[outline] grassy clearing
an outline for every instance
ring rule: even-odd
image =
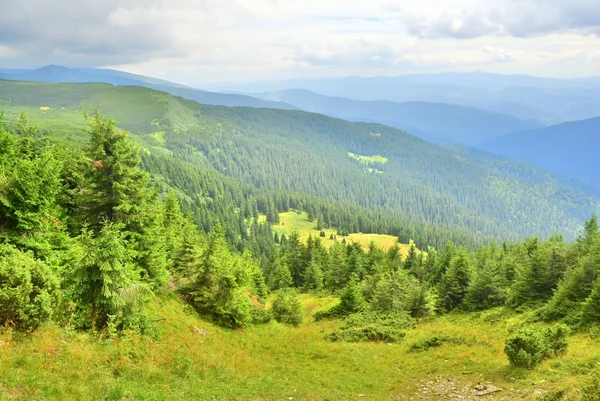
[[[280,224],[273,226],[273,230],[280,236],[285,233],[286,237],[296,231],[299,233],[301,240],[306,241],[311,234],[314,237],[319,237],[320,231],[316,229],[316,221],[309,222],[307,213],[303,212],[299,214],[295,211],[280,213]],[[372,240],[377,247],[386,250],[393,246],[397,243],[397,237],[389,235],[379,234],[353,233],[346,237],[337,236],[337,242],[345,238],[347,242],[357,242],[366,248]],[[337,235],[337,229],[323,229],[326,235],[322,240],[324,245],[328,247],[332,245],[336,240],[330,240],[330,234]],[[401,250],[402,254],[407,254],[410,248],[410,244],[398,244]],[[264,222],[264,215],[260,217]]]
[[[312,314],[332,304],[334,299],[304,295],[302,299],[307,319],[298,329],[275,323],[237,331],[224,330],[202,320],[173,294],[158,298],[152,306],[152,318],[167,318],[156,324],[158,339],[132,337],[119,340],[107,340],[54,327],[44,327],[27,338],[17,339],[8,332],[0,333],[0,400],[186,400],[193,399],[216,400],[295,400],[408,399],[420,393],[423,381],[441,376],[454,379],[458,384],[471,385],[489,381],[505,390],[486,399],[535,400],[541,393],[566,389],[577,400],[577,390],[589,374],[598,370],[600,355],[599,341],[583,336],[573,336],[566,357],[547,361],[533,371],[511,368],[503,352],[504,339],[510,327],[523,321],[523,315],[499,320],[488,318],[501,312],[496,310],[483,314],[453,315],[422,323],[408,331],[404,342],[392,345],[381,343],[334,343],[324,340],[324,335],[339,327],[340,321],[313,322]],[[435,335],[466,339],[461,343],[449,343],[420,352],[410,352],[410,344]],[[208,333],[207,337],[193,333],[193,327],[200,327]]]
[[[368,165],[370,165],[376,163],[384,164],[388,162],[388,158],[385,157],[380,155],[365,156],[356,154],[349,152],[348,151],[348,156],[358,161],[363,164]]]

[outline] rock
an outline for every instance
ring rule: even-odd
[[[204,330],[195,326],[194,326],[192,330],[193,334],[203,335],[201,336],[206,337],[208,336],[208,333]]]
[[[366,395],[364,394],[360,394],[357,396],[362,397],[366,397]]]
[[[497,392],[502,391],[502,389],[493,385],[489,384],[487,385],[479,385],[475,387],[475,395],[478,396],[482,396],[493,393]]]

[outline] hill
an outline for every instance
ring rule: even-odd
[[[449,239],[466,244],[488,242],[496,238],[518,238],[538,234],[545,236],[561,231],[569,238],[573,238],[586,218],[598,209],[598,201],[562,180],[534,167],[465,148],[433,145],[402,131],[377,124],[353,123],[307,112],[248,108],[230,108],[204,105],[145,88],[91,84],[58,84],[2,81],[0,85],[2,104],[10,123],[24,109],[32,122],[44,129],[66,135],[76,142],[85,123],[81,117],[83,109],[97,106],[100,111],[117,119],[121,127],[132,131],[145,149],[144,162],[159,182],[167,183],[181,191],[189,205],[208,205],[212,213],[229,214],[232,226],[231,237],[240,230],[235,211],[243,200],[246,209],[272,210],[287,211],[291,207],[322,215],[326,224],[350,232],[383,233],[401,237],[403,243],[413,239],[419,248],[424,249],[429,245],[442,246]],[[190,206],[197,218],[209,227],[209,213]]]
[[[7,333],[0,333],[0,374],[2,378],[0,398],[11,400],[43,399],[48,400],[97,400],[100,393],[107,400],[137,399],[168,400],[202,399],[221,400],[264,400],[285,399],[306,400],[391,399],[429,398],[434,392],[446,399],[461,397],[468,400],[475,399],[475,386],[479,383],[492,383],[504,391],[484,397],[491,400],[537,400],[540,395],[568,389],[570,395],[578,395],[600,357],[596,343],[586,335],[573,336],[567,355],[558,360],[548,361],[535,370],[519,369],[510,366],[502,351],[506,332],[524,320],[524,316],[514,316],[498,321],[501,310],[496,309],[475,315],[453,315],[426,322],[408,331],[404,341],[398,344],[329,342],[323,336],[341,326],[339,321],[314,322],[312,315],[336,302],[334,297],[320,298],[306,294],[301,298],[306,320],[300,327],[290,327],[276,322],[235,331],[222,328],[200,318],[172,294],[152,303],[149,308],[150,317],[156,320],[156,339],[133,336],[118,339],[99,339],[91,335],[49,325],[41,328],[23,342]],[[413,343],[443,336],[455,339],[456,344],[446,343],[418,352],[409,350]]]
[[[358,77],[310,79],[242,84],[221,85],[217,88],[249,93],[260,93],[278,91],[294,88],[309,90],[324,95],[367,101],[385,100],[398,102],[417,101],[454,104],[483,109],[496,113],[507,114],[520,119],[540,122],[546,125],[595,117],[600,115],[600,86],[597,79],[558,79],[542,78],[523,75],[507,75],[476,72],[459,73],[420,74],[386,77]]]
[[[50,65],[33,70],[0,70],[0,79],[19,81],[30,81],[60,83],[107,83],[115,85],[138,86],[152,88],[170,93],[177,96],[207,104],[230,106],[265,107],[271,107],[285,109],[295,109],[292,106],[278,102],[265,101],[248,96],[235,94],[228,94],[205,91],[167,81],[135,74],[128,73],[116,70],[91,68],[69,68],[62,66]]]
[[[597,155],[600,148],[600,117],[586,120],[565,123],[540,129],[517,132],[482,142],[481,147],[492,152],[515,159],[522,160],[566,176],[593,186],[598,193],[600,193],[600,160]]]
[[[303,110],[319,113],[352,121],[360,121],[375,122],[395,127],[414,134],[424,139],[443,142],[470,145],[511,132],[541,127],[541,124],[523,120],[517,118],[472,107],[443,103],[419,102],[365,101],[358,101],[344,98],[325,96],[305,90],[285,90],[261,95],[263,99],[291,104]]]
[[[575,401],[599,398],[597,337],[600,306],[600,279],[596,275],[600,251],[600,226],[595,216],[586,221],[576,241],[566,242],[562,236],[466,248],[448,241],[461,226],[423,225],[397,219],[391,192],[353,186],[373,182],[410,184],[410,180],[423,179],[410,156],[444,158],[445,176],[433,162],[425,173],[443,182],[429,186],[432,191],[462,184],[453,168],[482,171],[513,199],[527,201],[515,183],[530,184],[523,191],[563,207],[569,197],[547,196],[552,183],[564,192],[569,189],[549,176],[543,187],[539,170],[460,147],[437,147],[386,126],[350,123],[310,113],[205,106],[141,87],[115,87],[103,84],[44,84],[15,82],[3,85],[9,124],[0,123],[0,398],[5,399],[217,399],[427,399],[434,398],[556,400],[567,396]],[[291,210],[302,210],[320,225],[348,231],[353,226],[415,228],[418,242],[437,238],[442,247],[423,253],[411,248],[404,257],[399,247],[384,248],[316,239],[302,241],[299,234],[276,238],[271,225],[305,224],[304,214],[288,215]],[[98,102],[111,111],[121,110],[128,124],[141,132],[133,137],[119,129],[114,121],[93,112],[81,128],[74,117],[87,102]],[[416,202],[404,188],[396,187],[417,213],[433,192],[419,192]],[[400,182],[396,143],[401,142],[406,173],[413,175]],[[16,111],[25,107],[43,124],[37,131],[22,114],[14,121]],[[366,193],[381,205],[377,214],[359,205]],[[464,193],[447,191],[447,196],[485,197],[479,185]],[[280,175],[275,167],[287,168],[303,161],[301,175],[292,168]],[[324,193],[317,197],[302,189],[308,186]],[[304,192],[285,191],[285,181]],[[49,130],[46,117],[53,115],[56,126]],[[279,154],[272,153],[271,142],[280,145]],[[356,178],[336,187],[336,179]],[[326,199],[345,195],[345,202]],[[73,139],[86,144],[74,147]]]

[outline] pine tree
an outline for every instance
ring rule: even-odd
[[[321,291],[323,288],[323,272],[321,267],[314,258],[309,264],[307,269],[305,273],[304,282],[304,291]]]
[[[360,284],[357,275],[352,275],[347,283],[342,290],[340,296],[340,303],[337,308],[340,315],[347,315],[363,311],[367,308],[367,304],[362,293]]]
[[[300,241],[299,235],[295,230],[287,240],[284,250],[283,261],[289,270],[292,276],[293,284],[296,288],[301,288],[303,285],[304,276],[306,268],[305,257],[305,250],[303,245]]]
[[[592,291],[589,297],[587,298],[582,307],[582,323],[589,325],[597,325],[600,321],[600,280],[596,280]]]
[[[148,196],[148,174],[139,168],[141,162],[138,150],[128,138],[128,134],[117,129],[114,120],[103,118],[96,112],[89,126],[90,143],[88,153],[91,160],[89,187],[86,193],[86,204],[89,217],[88,222],[91,228],[99,229],[104,221],[125,224],[127,230],[133,230],[138,223],[137,219],[142,211]]]
[[[460,306],[466,294],[471,281],[472,267],[470,256],[465,249],[461,249],[452,259],[448,268],[442,278],[438,288],[440,305],[443,310],[450,311]]]
[[[482,268],[478,271],[468,287],[464,302],[467,309],[474,310],[481,310],[497,306],[503,305],[507,297],[508,283],[498,262],[494,260],[487,260]]]
[[[111,223],[106,223],[97,235],[88,230],[84,230],[80,238],[82,249],[82,255],[80,259],[75,265],[69,276],[70,284],[69,288],[73,299],[80,310],[80,318],[87,317],[90,327],[105,328],[109,323],[118,323],[119,319],[123,319],[122,315],[126,305],[125,301],[121,295],[122,291],[135,283],[137,279],[132,263],[133,257],[128,243],[125,238],[121,227]]]

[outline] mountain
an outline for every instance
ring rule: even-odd
[[[541,127],[541,124],[518,119],[514,117],[471,107],[441,103],[419,102],[365,101],[358,101],[344,98],[325,96],[305,90],[286,90],[260,95],[263,99],[291,104],[303,110],[314,112],[353,121],[375,122],[399,128],[431,141],[470,145],[505,134],[516,131]]]
[[[333,96],[365,101],[384,100],[401,102],[408,101],[418,101],[455,104],[483,109],[497,113],[508,114],[521,119],[541,122],[545,125],[557,124],[565,121],[592,118],[600,115],[600,81],[596,78],[562,79],[542,78],[523,75],[507,75],[476,72],[462,73],[419,74],[389,77],[357,77],[310,79],[245,84],[244,83],[213,85],[212,89],[225,89],[248,93],[261,93],[277,91],[293,88],[304,89],[328,96]]]
[[[600,149],[600,117],[580,121],[570,122],[543,128],[513,133],[483,142],[480,147],[489,151],[515,159],[522,160],[591,185],[600,193],[600,158],[598,153]]]
[[[218,93],[191,88],[186,86],[167,81],[135,74],[128,73],[116,70],[91,68],[70,68],[54,65],[49,65],[35,70],[0,70],[0,79],[19,81],[30,81],[60,83],[81,83],[96,82],[107,83],[115,85],[140,86],[152,88],[170,93],[177,96],[207,104],[230,106],[267,107],[286,109],[292,109],[296,107],[278,102],[270,102],[243,95]]]
[[[0,81],[0,96],[2,107],[9,122],[24,110],[30,121],[44,132],[54,133],[69,141],[80,143],[85,122],[81,117],[82,110],[96,108],[119,121],[120,127],[131,131],[144,150],[145,161],[157,180],[177,188],[194,207],[200,221],[207,218],[205,207],[213,207],[218,211],[233,203],[227,199],[240,198],[243,193],[266,199],[259,202],[263,211],[268,203],[280,210],[287,210],[292,202],[299,209],[323,214],[323,219],[350,232],[380,232],[415,239],[421,248],[430,245],[441,246],[450,238],[468,244],[488,242],[498,238],[518,238],[538,234],[546,236],[559,231],[573,239],[583,221],[600,208],[597,200],[559,178],[524,163],[510,161],[484,152],[456,146],[441,146],[428,143],[400,130],[377,124],[355,123],[302,111],[211,106],[198,103],[147,88],[98,84],[64,84]],[[204,184],[208,179],[197,175],[210,173],[215,186],[236,188],[232,195],[223,197]]]

